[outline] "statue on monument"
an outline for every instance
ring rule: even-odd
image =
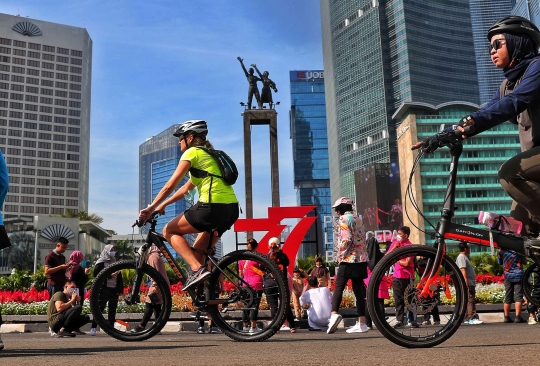
[[[261,74],[255,63],[250,65],[255,69],[259,76],[263,84],[263,87],[261,91],[261,105],[265,103],[269,103],[269,108],[272,109],[273,105],[272,91],[270,90],[272,89],[277,93],[278,91],[276,85],[269,77],[269,72],[265,71]]]
[[[254,69],[250,68],[248,73],[243,63],[243,59],[241,57],[237,57],[240,63],[249,84],[248,93],[248,101],[247,105],[248,109],[251,109],[253,96],[254,94],[256,99],[257,103],[259,109],[262,109],[262,103],[257,84],[258,81],[262,81],[258,77],[254,75]]]

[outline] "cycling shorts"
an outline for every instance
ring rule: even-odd
[[[239,216],[239,208],[238,203],[211,203],[210,205],[207,203],[197,202],[197,203],[184,212],[184,216],[190,225],[200,232],[210,231],[214,228],[217,232],[217,236],[221,237],[223,233],[231,228]]]

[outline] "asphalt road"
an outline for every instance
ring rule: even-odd
[[[462,326],[452,338],[438,347],[427,349],[404,349],[386,340],[376,329],[364,334],[347,334],[342,328],[332,335],[321,332],[302,330],[295,334],[283,332],[263,343],[244,343],[234,342],[224,335],[198,334],[189,332],[173,333],[164,333],[144,342],[136,343],[123,343],[100,333],[96,337],[82,336],[68,339],[51,337],[45,333],[2,334],[5,348],[0,354],[0,365],[116,365],[152,366],[157,365],[347,365],[409,365],[413,366],[430,365],[530,365],[539,364],[540,325],[491,323],[477,326]]]

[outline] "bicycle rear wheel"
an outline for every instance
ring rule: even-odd
[[[115,263],[103,269],[95,279],[90,292],[90,302],[93,318],[104,332],[114,338],[124,341],[140,341],[148,339],[159,333],[166,323],[170,315],[172,304],[170,289],[166,281],[158,271],[147,264],[143,264],[142,269],[137,274],[135,261],[125,260]],[[118,271],[123,278],[124,285],[134,285],[133,281],[139,282],[140,290],[135,299],[131,299],[128,295],[116,293],[112,286],[111,276]],[[147,284],[150,278],[155,280],[157,289],[151,289],[150,293],[156,293],[158,297],[154,295],[150,296],[156,304],[152,304],[152,310],[161,310],[156,318],[157,311],[152,314],[153,321],[148,322],[144,330],[138,327],[146,307],[145,303],[150,290]],[[138,313],[142,316],[130,319],[127,313]],[[112,310],[122,307],[126,313],[119,313]]]
[[[532,263],[527,269],[524,273],[522,279],[523,292],[528,301],[540,308],[540,269],[537,263]]]
[[[224,334],[237,341],[253,342],[266,340],[276,333],[283,324],[289,302],[289,297],[283,272],[265,255],[251,251],[235,251],[222,258],[218,263],[218,267],[213,268],[211,277],[208,282],[206,295],[209,301],[208,311],[212,319]],[[252,287],[240,277],[239,272],[243,270],[247,265],[264,278],[263,290]],[[252,312],[256,312],[257,326],[261,329],[250,329],[251,321],[249,317]],[[247,323],[249,328],[244,330],[243,315],[245,320],[249,319]]]
[[[464,279],[459,268],[448,256],[444,256],[438,278],[430,287],[433,292],[430,296],[424,297],[419,295],[425,282],[420,279],[423,273],[417,270],[414,277],[404,280],[396,280],[393,275],[394,266],[399,260],[411,257],[416,257],[416,263],[425,263],[428,259],[432,264],[436,255],[436,249],[422,245],[411,245],[396,250],[384,256],[372,273],[368,288],[368,303],[369,311],[378,330],[388,339],[394,343],[407,348],[421,348],[432,347],[443,342],[452,336],[457,330],[465,318],[468,297]],[[378,297],[385,298],[387,303],[405,308],[400,314],[388,313],[378,305]],[[455,299],[455,305],[450,305],[449,295]],[[437,322],[437,312],[440,318]],[[404,296],[399,296],[402,291]],[[434,319],[429,318],[434,315]]]

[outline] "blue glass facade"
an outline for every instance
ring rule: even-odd
[[[354,171],[371,163],[388,163],[397,161],[396,125],[392,118],[393,114],[402,103],[412,101],[436,105],[455,100],[464,100],[479,104],[478,82],[471,23],[469,0],[435,1],[405,0],[359,0],[343,1],[321,0],[321,9],[324,67],[326,71],[326,93],[332,197],[346,196],[355,197]]]
[[[324,216],[332,216],[331,207],[329,166],[328,161],[328,144],[327,140],[324,77],[324,70],[313,70],[309,71],[290,71],[291,108],[290,115],[290,127],[293,150],[294,172],[294,185],[297,190],[297,205],[316,205],[318,218],[316,227],[309,231],[297,256],[305,258],[309,255],[323,254],[327,250],[331,250],[332,244],[325,244],[331,240],[331,226],[325,224]]]
[[[148,206],[172,175],[178,164],[182,153],[181,153],[177,138],[172,135],[177,129],[179,125],[174,125],[157,135],[149,139],[139,147],[139,210]],[[194,203],[188,200],[181,200],[166,207],[166,215],[158,217],[158,224],[156,228],[158,232],[162,232],[164,227],[170,220],[184,211]],[[186,239],[192,243],[194,239],[191,235],[187,235]],[[180,187],[187,179],[187,175],[178,186]],[[175,253],[171,246],[168,246],[172,253]]]
[[[513,9],[511,14],[524,17],[532,21],[537,27],[540,23],[540,0],[517,0]]]

